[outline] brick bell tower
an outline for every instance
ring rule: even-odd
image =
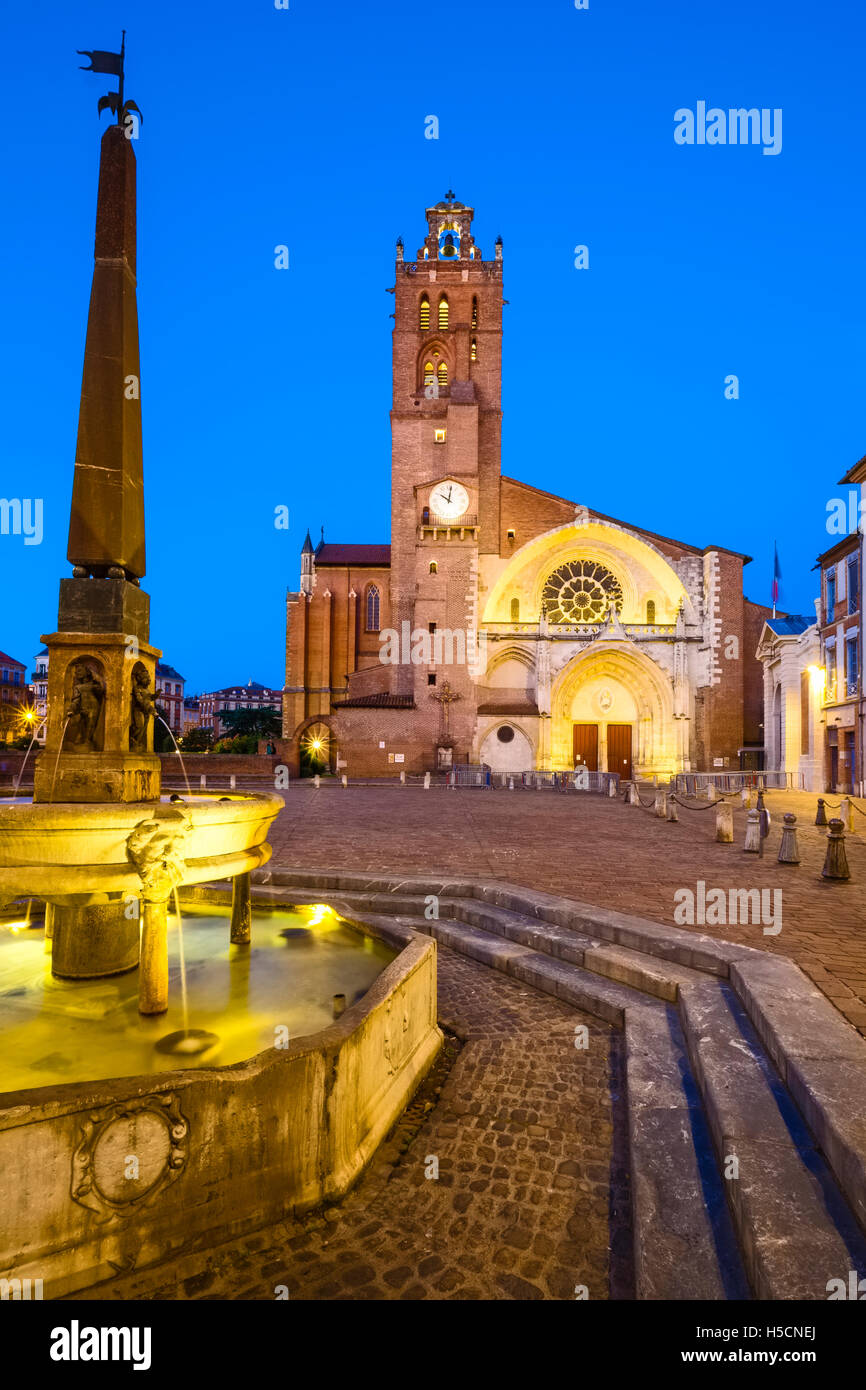
[[[397,245],[393,344],[391,614],[398,631],[406,620],[413,631],[446,628],[465,631],[477,618],[477,555],[500,552],[501,346],[502,322],[502,245],[498,238],[493,259],[485,260],[471,233],[474,209],[456,201],[450,190],[445,199],[426,210],[427,236],[414,261],[404,259],[402,240]],[[432,715],[428,700],[446,680],[460,695],[449,716],[458,752],[470,743],[474,719],[471,678],[464,665],[439,670],[403,664],[397,667],[391,685],[395,692],[414,695],[416,708]]]

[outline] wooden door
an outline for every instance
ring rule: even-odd
[[[573,757],[575,766],[578,762],[583,763],[589,771],[598,771],[598,724],[574,724],[573,729]]]
[[[630,780],[632,776],[632,728],[630,724],[607,724],[607,770],[614,773],[618,773],[623,780]]]

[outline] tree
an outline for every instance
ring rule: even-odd
[[[183,752],[209,752],[213,746],[213,733],[207,728],[193,727],[181,738],[180,743]]]
[[[175,749],[171,734],[166,726],[168,722],[168,716],[165,710],[158,703],[156,707],[156,714],[159,718],[154,717],[154,734],[153,745],[155,753],[173,753]],[[159,719],[165,720],[165,724],[159,722]]]
[[[282,732],[281,713],[271,707],[259,709],[246,709],[221,711],[219,716],[221,723],[226,726],[227,735],[253,735],[258,739],[280,737]]]

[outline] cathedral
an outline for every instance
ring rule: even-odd
[[[768,609],[743,597],[743,569],[750,557],[717,545],[697,546],[665,537],[501,474],[502,243],[487,260],[472,236],[474,210],[449,195],[426,212],[427,235],[414,259],[397,242],[393,342],[391,545],[304,541],[299,590],[288,594],[282,754],[295,773],[309,756],[351,776],[393,776],[482,763],[496,771],[586,768],[638,777],[761,766],[763,673],[755,654]]]

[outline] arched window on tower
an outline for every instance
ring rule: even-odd
[[[366,631],[371,632],[378,632],[380,628],[380,595],[378,587],[374,584],[367,589],[366,604]]]
[[[429,561],[429,574],[438,574],[438,563],[434,560]]]
[[[437,372],[438,384],[440,389],[447,388],[448,382],[448,369],[447,365],[444,361],[440,361],[438,365]]]
[[[470,357],[472,361],[477,360],[477,340],[474,336],[471,340]]]
[[[511,622],[519,622],[520,610],[519,598],[511,598],[510,609]]]
[[[434,368],[432,362],[429,361],[424,364],[424,371],[423,384],[426,386],[431,384],[434,380]]]
[[[654,600],[648,600],[646,604],[646,620],[647,624],[654,624],[656,620],[656,606]]]
[[[440,299],[438,307],[438,326],[440,330],[447,330],[449,325],[449,313],[447,296],[443,295]]]
[[[478,325],[478,303],[477,296],[473,296],[472,303],[471,328],[475,329]]]
[[[430,304],[428,296],[425,293],[420,300],[419,313],[419,326],[422,331],[428,331],[430,326]]]

